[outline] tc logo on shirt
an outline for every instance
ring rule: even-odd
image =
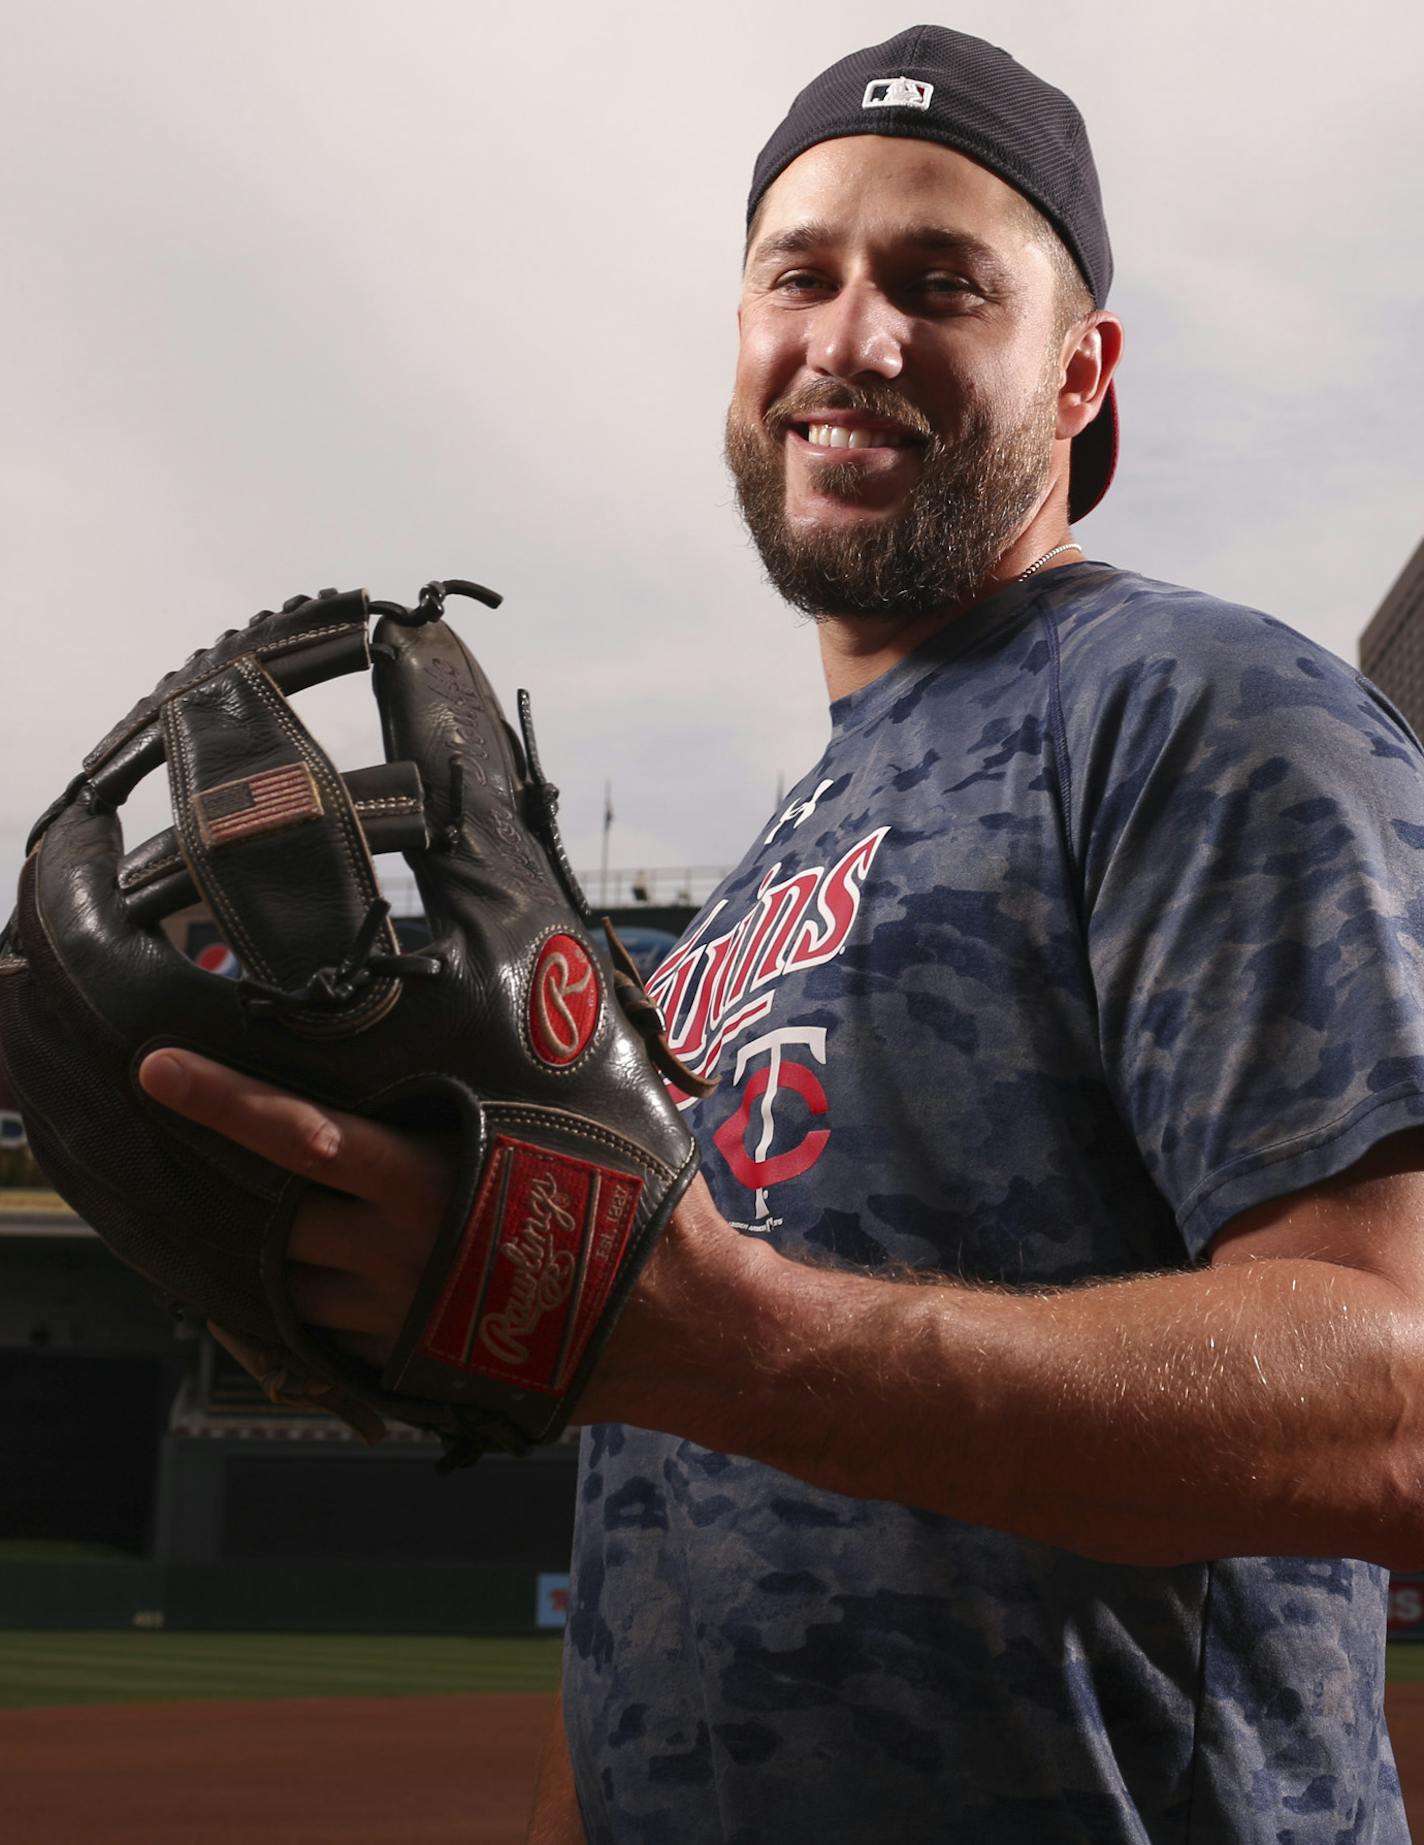
[[[716,1130],[713,1141],[737,1179],[755,1193],[755,1218],[768,1218],[767,1188],[806,1173],[819,1159],[830,1136],[828,1128],[810,1128],[794,1138],[781,1131],[776,1112],[778,1097],[798,1096],[812,1117],[824,1117],[829,1107],[825,1091],[813,1067],[785,1055],[789,1046],[803,1046],[822,1067],[826,1059],[826,1028],[793,1026],[771,1031],[739,1048],[732,1081],[739,1087],[751,1060],[765,1056],[767,1061],[755,1070],[742,1093],[739,1108]],[[788,1143],[774,1151],[778,1137]],[[754,1152],[748,1149],[749,1137],[754,1139]]]

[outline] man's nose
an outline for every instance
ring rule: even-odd
[[[826,375],[848,380],[867,373],[886,379],[896,378],[902,370],[909,329],[905,316],[880,291],[870,286],[849,283],[816,309],[807,356],[812,368]]]

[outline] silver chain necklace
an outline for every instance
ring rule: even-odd
[[[1035,573],[1045,564],[1062,553],[1072,550],[1082,552],[1082,547],[1074,541],[1067,541],[1046,552],[1026,569],[1017,576],[1015,582],[1022,582]]]

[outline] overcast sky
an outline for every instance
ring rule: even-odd
[[[767,589],[737,524],[720,459],[745,192],[754,156],[798,88],[827,63],[915,22],[903,5],[720,0],[714,6],[327,0],[0,0],[5,449],[1,471],[7,634],[0,874],[10,886],[27,826],[115,717],[190,650],[262,606],[330,584],[406,599],[432,574],[469,574],[504,591],[505,608],[457,618],[506,698],[528,683],[576,864],[597,863],[604,778],[614,785],[613,862],[629,867],[735,861],[788,782],[812,765],[826,728],[813,636]],[[1113,492],[1077,533],[1089,554],[1267,608],[1343,655],[1424,532],[1424,11],[1415,0],[1193,0],[966,0],[939,21],[990,38],[1073,96],[1086,116],[1102,179],[1128,341],[1119,387],[1124,452]],[[345,767],[379,753],[359,688],[302,705]],[[155,791],[135,815],[139,833],[163,819]]]

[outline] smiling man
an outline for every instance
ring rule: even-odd
[[[706,1170],[650,1262],[589,1387],[564,1694],[532,1837],[677,1845],[790,1840],[1396,1845],[1407,1837],[1381,1706],[1386,1567],[1424,1559],[1424,1011],[1424,760],[1403,722],[1360,676],[1274,619],[1084,558],[1070,528],[1107,491],[1115,455],[1119,325],[1105,306],[1112,265],[1095,172],[1078,111],[1004,53],[959,33],[923,26],[840,62],[804,90],[756,164],[727,450],[743,509],[774,584],[815,620],[831,703],[828,746],[652,983],[678,1057],[720,1087],[686,1106]],[[285,1097],[189,1056],[156,1052],[143,1075],[154,1096],[325,1185],[293,1233],[291,1291],[306,1319],[380,1361],[400,1328],[448,1179],[422,1143]]]
[[[749,243],[741,309],[737,389],[728,419],[727,451],[745,517],[775,585],[792,604],[819,618],[865,616],[897,626],[967,604],[1012,563],[1048,501],[1056,435],[1077,409],[1088,427],[1119,350],[1117,322],[1094,313],[1085,287],[1044,218],[998,177],[952,148],[858,134],[819,143],[795,160],[758,203]],[[1063,335],[1072,327],[1075,406],[1061,405]],[[1067,537],[1061,494],[1050,511]]]

